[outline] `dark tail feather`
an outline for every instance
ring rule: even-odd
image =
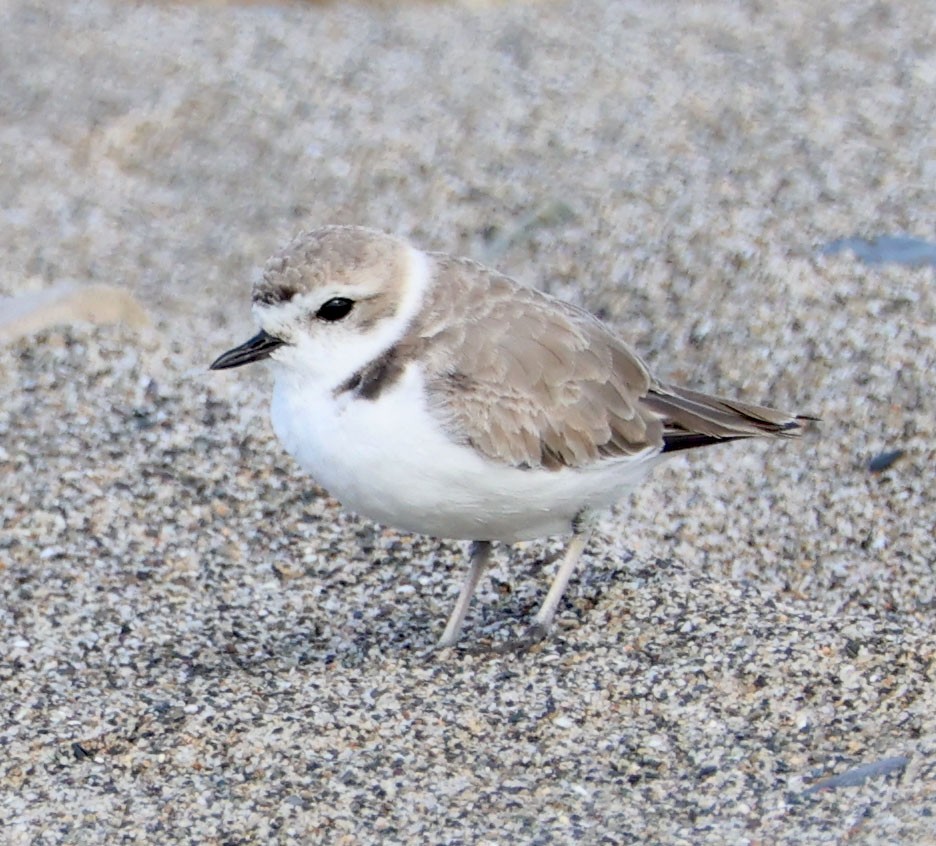
[[[690,449],[742,439],[748,436],[720,437],[680,432],[667,432],[664,436],[664,443],[662,453],[673,452]]]
[[[664,452],[671,452],[752,437],[796,437],[802,433],[805,422],[817,418],[801,415],[792,415],[769,408],[705,394],[687,389],[668,386],[654,387],[642,401],[664,419]]]

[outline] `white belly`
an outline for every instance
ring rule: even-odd
[[[412,532],[447,538],[512,542],[571,532],[571,521],[583,508],[604,509],[629,492],[660,458],[648,452],[637,458],[603,461],[590,469],[524,470],[497,464],[472,449],[452,442],[426,408],[418,370],[411,365],[397,383],[374,400],[360,399],[348,391],[335,399],[327,386],[298,380],[286,370],[277,368],[271,413],[273,428],[286,449],[312,477],[351,510],[383,524]]]

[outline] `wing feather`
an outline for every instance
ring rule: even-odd
[[[640,401],[652,383],[644,364],[592,315],[473,263],[434,255],[435,269],[446,276],[446,284],[438,286],[414,330],[426,340],[422,356],[425,362],[430,405],[453,437],[476,448],[489,458],[515,466],[533,468],[580,467],[604,458],[619,457],[662,446],[662,427],[655,414],[641,408]]]
[[[468,444],[492,460],[517,467],[554,469],[585,466],[600,460],[618,459],[650,450],[670,451],[755,436],[782,437],[798,435],[806,418],[656,382],[641,359],[593,315],[472,262],[431,253],[432,269],[441,276],[405,342],[417,352],[426,377],[429,406],[454,440]]]

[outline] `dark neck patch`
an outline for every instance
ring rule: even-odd
[[[404,371],[407,359],[402,353],[399,344],[393,346],[359,370],[336,388],[332,394],[336,397],[347,392],[353,392],[358,399],[375,400],[386,390],[396,383]]]

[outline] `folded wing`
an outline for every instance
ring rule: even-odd
[[[585,466],[601,460],[627,457],[646,452],[672,451],[746,437],[795,435],[801,427],[800,419],[766,408],[656,383],[639,357],[589,313],[472,263],[433,255],[437,271],[446,274],[448,284],[439,286],[412,331],[425,363],[430,407],[453,437],[495,461],[519,467],[554,469]]]

